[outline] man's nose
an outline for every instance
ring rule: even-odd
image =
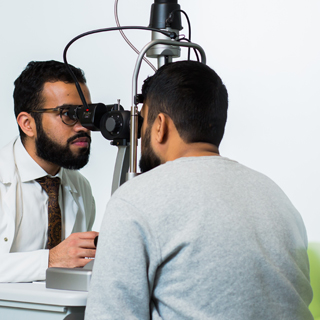
[[[74,130],[77,132],[83,131],[82,132],[90,133],[90,130],[82,126],[82,125],[79,120],[75,123],[74,128]]]

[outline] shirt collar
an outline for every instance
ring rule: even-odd
[[[23,145],[20,138],[16,140],[14,147],[15,159],[16,165],[20,176],[21,182],[26,182],[34,180],[40,178],[44,176],[48,176],[52,177],[52,176],[45,171],[42,167],[37,164],[29,154]],[[63,167],[59,171],[54,177],[59,177],[62,182],[63,172]]]

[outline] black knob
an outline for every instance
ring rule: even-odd
[[[117,121],[112,117],[111,117],[107,119],[106,124],[106,129],[111,133],[116,129],[117,125]]]
[[[94,239],[94,244],[97,249],[98,240],[98,237],[97,235]]]

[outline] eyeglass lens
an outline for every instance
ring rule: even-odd
[[[69,109],[61,109],[60,112],[60,116],[63,123],[67,125],[74,125],[78,120],[79,119],[70,118],[68,114]]]

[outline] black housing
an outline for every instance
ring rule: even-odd
[[[166,20],[169,16],[172,11],[176,10],[180,10],[180,6],[177,1],[178,0],[155,0],[151,7],[150,22],[149,27],[160,29],[166,29]],[[174,15],[172,22],[170,23],[170,27],[173,29],[178,30],[182,30],[181,20],[181,16],[180,12],[175,12]]]
[[[86,107],[82,105],[71,106],[68,110],[67,115],[72,119],[78,119],[82,126],[92,131],[100,131],[105,138],[109,140],[121,140],[125,143],[130,141],[130,122],[131,116],[130,111],[124,110],[122,106],[117,104],[106,105],[102,103],[98,103],[96,104],[88,104]],[[140,138],[140,133],[143,119],[139,113],[138,118],[138,138]]]

